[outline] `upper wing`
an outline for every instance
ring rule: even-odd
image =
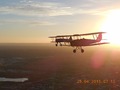
[[[99,34],[103,34],[107,32],[93,32],[95,33],[91,33],[81,34],[75,34],[72,36],[83,36],[90,35]]]
[[[89,33],[83,34],[79,34],[67,35],[63,35],[51,36],[48,38],[55,38],[60,37],[64,37],[77,36],[82,36],[91,35],[98,34],[102,33],[102,34],[107,32],[95,32],[93,33]]]

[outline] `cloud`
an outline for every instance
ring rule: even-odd
[[[49,21],[45,21],[31,20],[0,20],[0,24],[2,25],[7,24],[26,24],[36,26],[36,25],[39,26],[46,26],[55,25],[57,23],[47,22]]]
[[[23,15],[32,16],[52,16],[67,15],[72,15],[73,13],[73,11],[71,7],[61,6],[60,4],[56,3],[47,3],[49,2],[43,3],[45,2],[41,3],[34,3],[28,2],[30,3],[21,4],[10,6],[4,6],[0,7],[0,13],[7,14]]]
[[[21,3],[12,3],[12,5],[6,5],[0,6],[0,13],[3,14],[10,14],[30,16],[36,16],[40,17],[45,16],[56,16],[67,15],[84,14],[101,15],[107,12],[109,9],[114,8],[119,8],[119,4],[117,3],[120,3],[119,1],[115,2],[108,0],[96,1],[98,0],[85,0],[87,1],[80,0],[79,3],[75,3],[76,0],[74,1],[72,0],[70,1],[74,3],[70,5],[71,4],[65,3],[65,4],[62,2],[44,2],[33,0],[35,1],[31,0],[23,0],[21,1],[19,2]]]

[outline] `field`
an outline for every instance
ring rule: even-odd
[[[0,77],[11,78],[28,78],[28,80],[24,82],[22,82],[0,81],[0,90],[119,90],[120,86],[120,77],[119,79],[120,73],[120,59],[119,54],[120,56],[120,51],[118,47],[112,48],[105,46],[85,47],[85,53],[82,54],[79,50],[75,55],[72,51],[74,49],[70,47],[55,47],[54,44],[0,44]]]

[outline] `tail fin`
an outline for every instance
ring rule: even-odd
[[[96,41],[99,42],[102,40],[102,33],[99,33],[98,37],[97,37]]]

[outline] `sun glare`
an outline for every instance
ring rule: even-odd
[[[101,31],[103,31],[107,32],[106,37],[110,43],[116,45],[120,45],[120,39],[119,41],[120,37],[120,10],[113,10],[109,12],[107,16],[105,21],[104,22],[102,26]]]

